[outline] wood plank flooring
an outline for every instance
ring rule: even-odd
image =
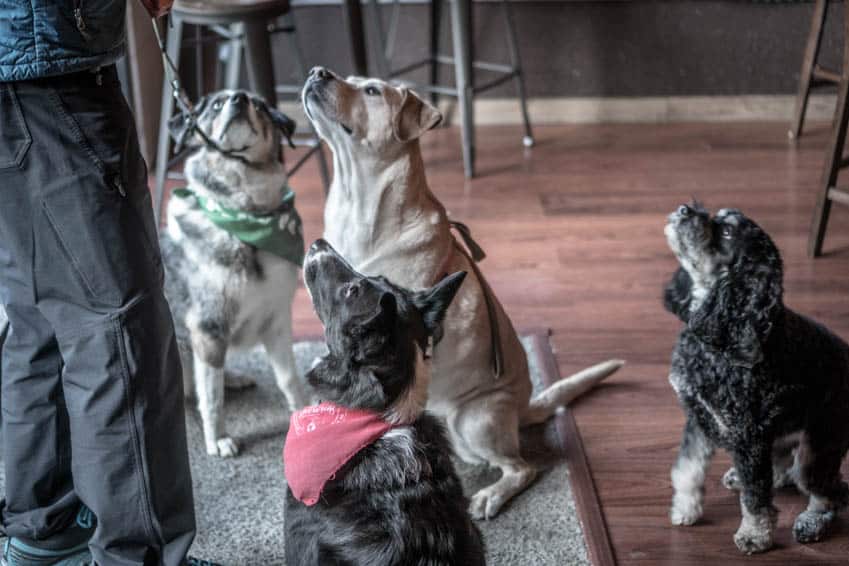
[[[787,124],[732,124],[618,125],[536,127],[537,147],[524,151],[519,127],[478,127],[478,179],[463,180],[457,129],[446,129],[426,134],[423,143],[431,187],[455,217],[468,223],[489,255],[481,266],[518,328],[550,327],[563,376],[608,357],[623,357],[629,364],[603,386],[573,405],[619,565],[781,564],[849,564],[849,513],[838,525],[829,541],[804,547],[793,542],[789,527],[806,502],[790,492],[777,499],[781,511],[778,549],[762,556],[742,558],[731,540],[739,522],[737,498],[718,483],[729,461],[721,454],[710,469],[705,519],[697,527],[672,528],[666,516],[670,495],[669,468],[674,458],[684,418],[667,381],[669,355],[680,325],[661,308],[661,287],[676,265],[662,235],[665,215],[677,205],[695,195],[712,208],[740,207],[769,231],[785,255],[786,302],[797,310],[815,317],[849,339],[849,209],[834,207],[823,259],[809,260],[804,252],[828,128],[815,124],[795,147],[786,138]],[[308,240],[321,234],[323,198],[314,163],[292,179]],[[321,332],[304,291],[299,290],[294,311],[296,335],[313,336]]]

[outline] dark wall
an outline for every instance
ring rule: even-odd
[[[804,2],[693,1],[634,1],[626,2],[517,2],[513,4],[530,97],[576,96],[634,96],[776,94],[795,92],[804,45],[809,29],[813,3]],[[296,7],[295,12],[300,42],[309,66],[322,64],[346,74],[351,69],[341,8],[337,6]],[[475,28],[474,39],[478,58],[497,61],[508,61],[499,4],[477,2],[474,8]],[[428,8],[420,3],[403,5],[396,62],[400,64],[421,58],[427,52]],[[836,66],[840,60],[842,3],[832,3],[823,46],[824,60]],[[279,36],[275,49],[279,78],[292,77],[294,67],[286,61],[288,43]],[[491,96],[513,96],[513,89],[509,85],[487,93]],[[450,49],[447,21],[443,24],[446,52]]]

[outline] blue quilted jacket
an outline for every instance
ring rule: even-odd
[[[124,54],[126,0],[0,0],[0,82],[23,80],[70,73],[85,70],[112,63]]]

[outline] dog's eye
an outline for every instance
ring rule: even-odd
[[[369,96],[378,96],[380,95],[380,91],[377,87],[373,86],[367,86],[364,90],[365,94]]]
[[[348,285],[344,292],[344,298],[349,299],[355,297],[359,294],[359,285],[353,283]]]
[[[212,109],[217,111],[221,109],[223,105],[222,101],[220,100],[218,100],[214,102],[212,106]]]
[[[733,229],[729,226],[726,225],[722,226],[720,234],[723,239],[731,239],[733,236]]]

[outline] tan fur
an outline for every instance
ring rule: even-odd
[[[334,154],[334,176],[325,210],[325,238],[358,270],[368,275],[382,275],[404,287],[423,290],[445,273],[468,271],[468,276],[447,314],[442,341],[434,349],[428,409],[444,417],[458,455],[470,462],[485,462],[502,469],[502,478],[472,496],[470,511],[475,518],[492,518],[505,502],[529,485],[536,473],[519,455],[518,430],[520,423],[544,420],[573,395],[574,388],[559,386],[555,394],[549,389],[532,402],[530,398],[532,389],[525,352],[507,314],[495,299],[504,363],[503,375],[496,380],[492,372],[491,329],[482,283],[477,279],[466,255],[458,252],[445,209],[429,189],[417,138],[441,122],[439,112],[411,91],[374,79],[350,78],[345,81],[323,69],[314,69],[303,91],[305,111]],[[578,378],[575,387],[582,392],[620,367],[620,361]]]

